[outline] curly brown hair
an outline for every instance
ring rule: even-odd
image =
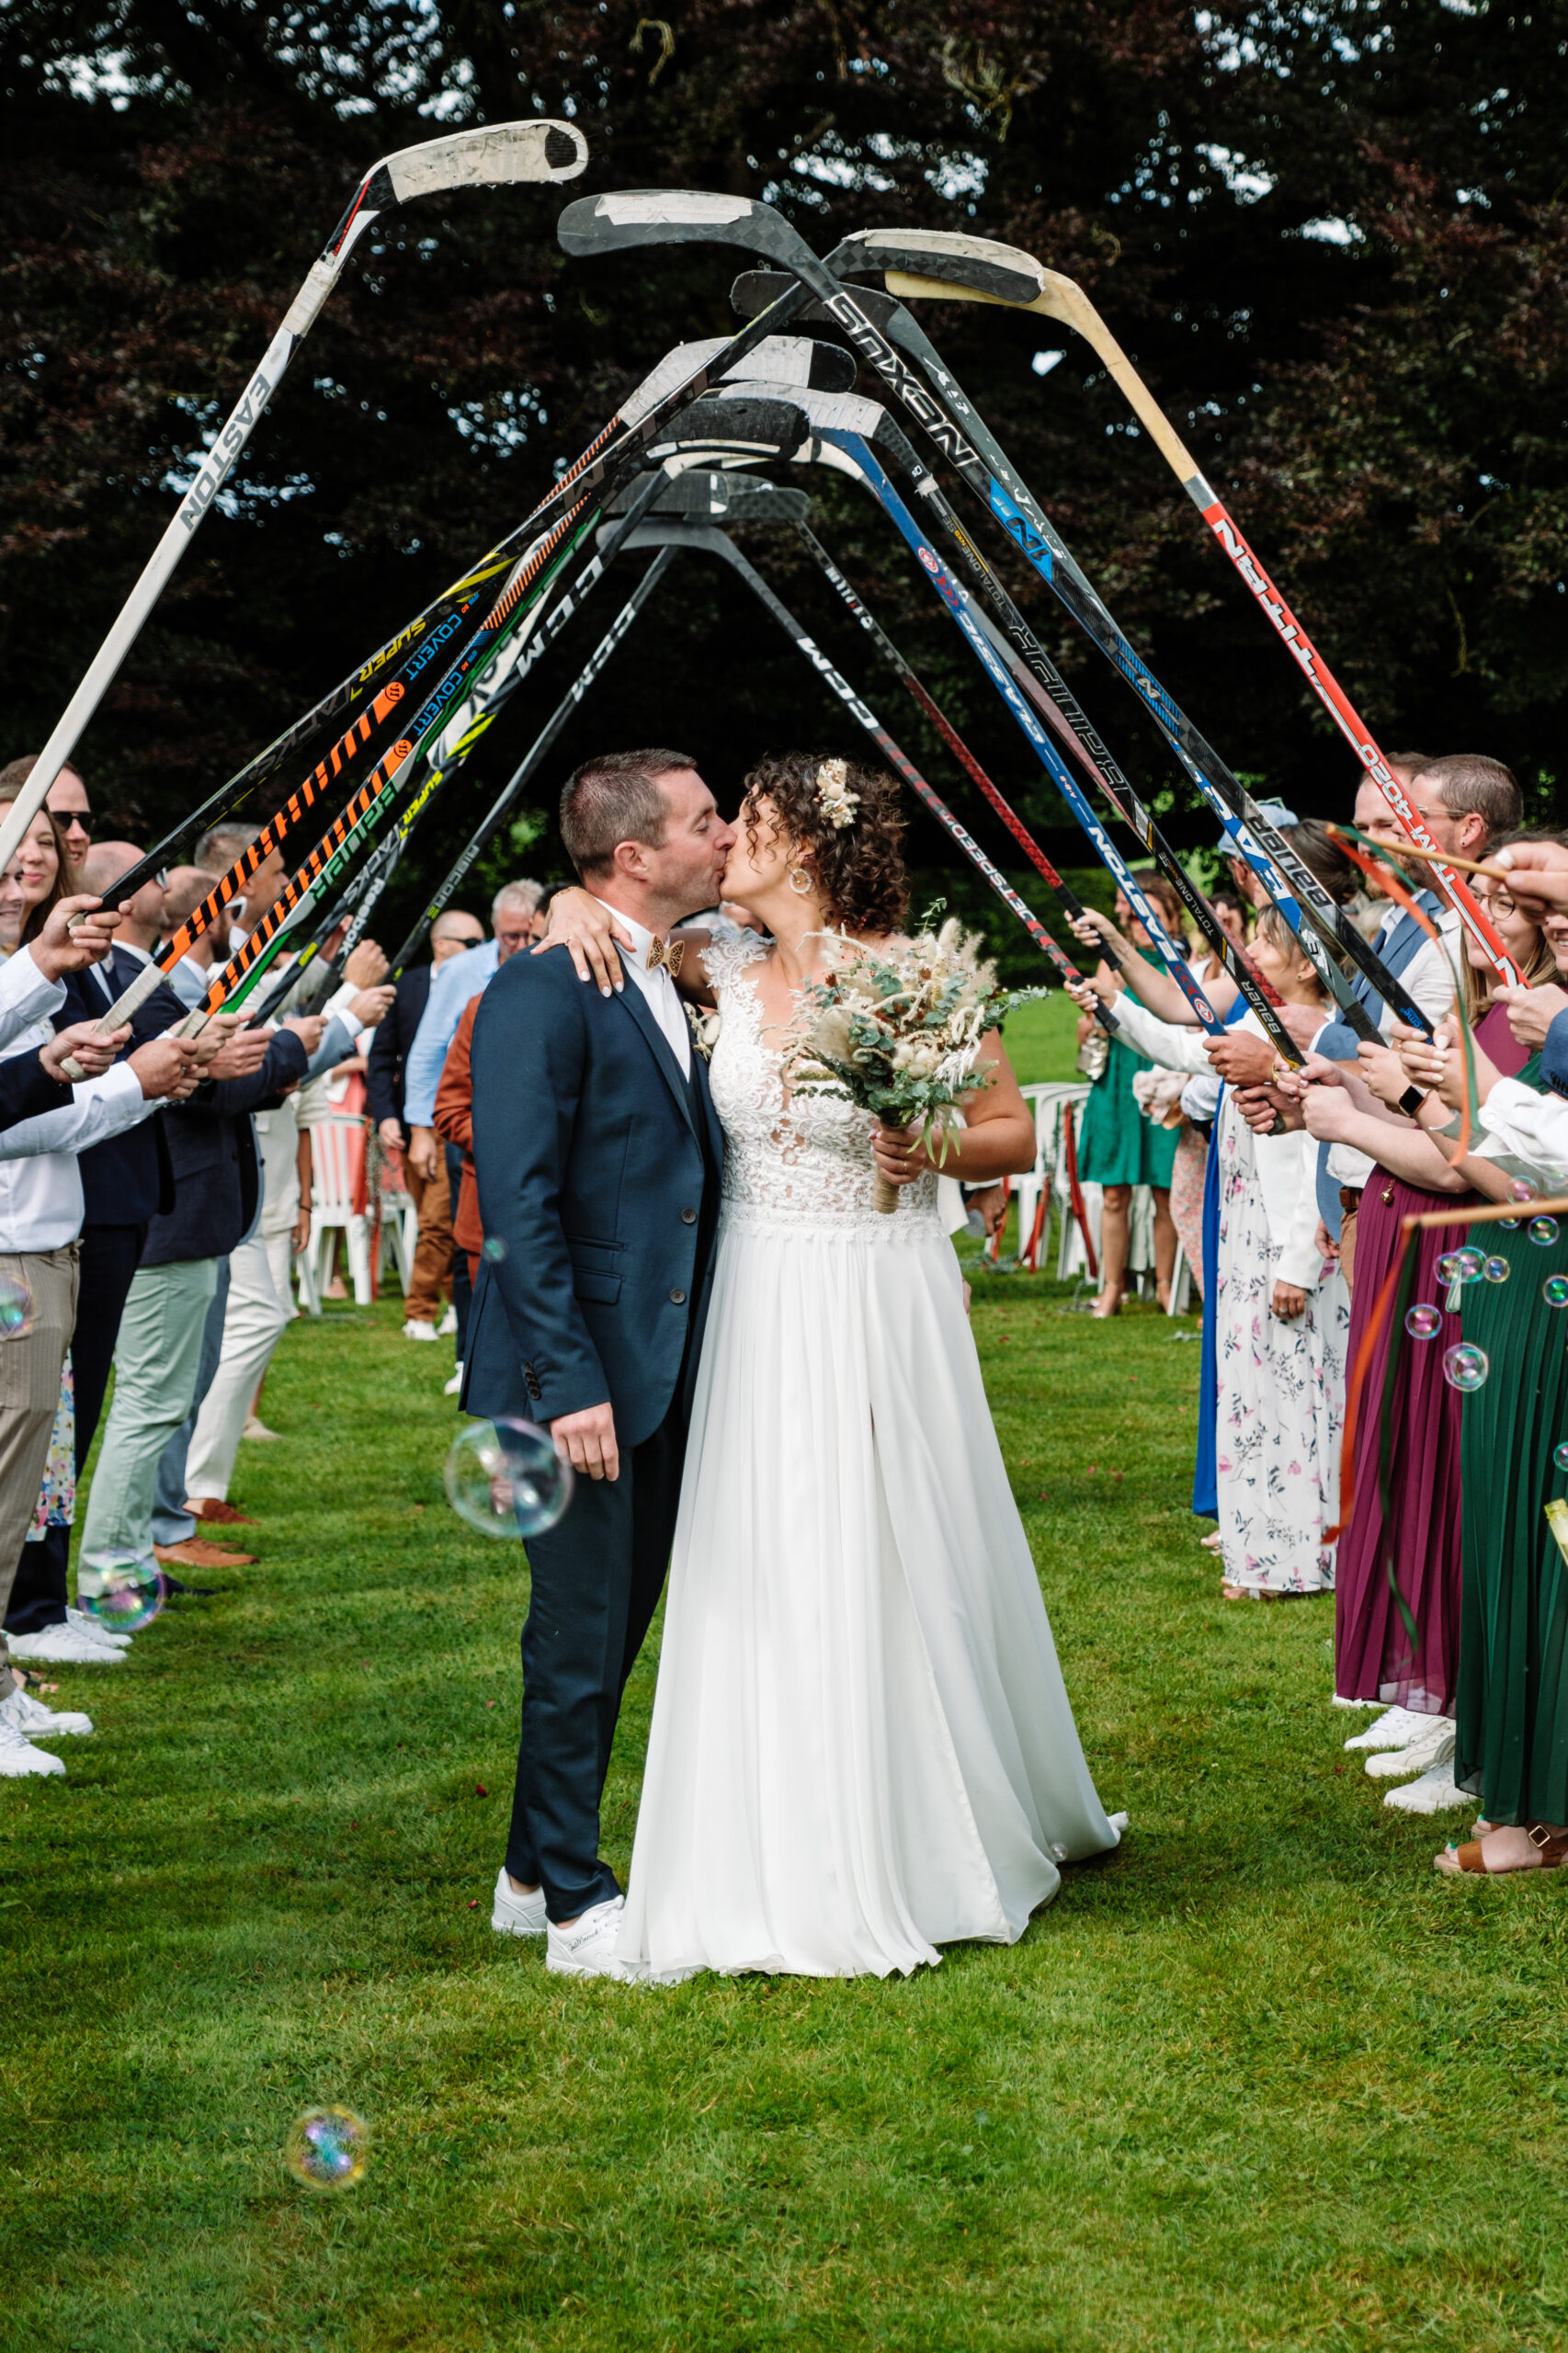
[[[818,774],[825,759],[840,756],[790,752],[764,758],[746,777],[739,819],[755,857],[763,801],[788,839],[807,853],[834,924],[852,933],[893,934],[902,929],[907,914],[909,892],[901,844],[906,823],[898,803],[898,784],[891,774],[846,758],[846,792],[858,797],[851,824],[838,828],[830,824],[821,805]]]

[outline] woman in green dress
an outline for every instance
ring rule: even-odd
[[[1178,1132],[1155,1126],[1140,1109],[1131,1086],[1134,1074],[1153,1065],[1122,1041],[1113,1038],[1085,1108],[1078,1155],[1080,1177],[1102,1187],[1101,1253],[1104,1290],[1092,1313],[1101,1319],[1118,1313],[1124,1292],[1133,1187],[1145,1184],[1153,1189],[1156,1290],[1161,1308],[1168,1307],[1177,1237],[1170,1211],[1170,1188]],[[1182,939],[1182,909],[1175,890],[1158,875],[1140,874],[1139,881],[1175,940]],[[1136,949],[1152,952],[1149,936],[1119,892],[1114,906],[1117,924]],[[1079,1024],[1079,1042],[1105,1035],[1087,1016]]]

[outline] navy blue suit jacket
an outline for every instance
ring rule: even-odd
[[[84,1193],[84,1225],[143,1224],[174,1207],[175,1178],[165,1135],[166,1112],[160,1110],[131,1131],[96,1144],[78,1156]],[[185,1019],[188,1011],[165,983],[156,989],[131,1018],[131,1039],[117,1059],[121,1059]],[[85,971],[65,975],[66,999],[53,1021],[56,1030],[103,1017],[107,1003],[96,977]],[[105,970],[116,995],[135,982],[143,969],[136,959],[115,947]]]
[[[578,981],[569,956],[511,957],[485,990],[472,1034],[473,1152],[483,1233],[503,1254],[483,1259],[468,1324],[464,1407],[479,1415],[517,1415],[540,1424],[609,1401],[623,1453],[656,1431],[681,1390],[688,1398],[710,1295],[722,1139],[702,1059],[694,1051],[689,1082],[634,983],[610,997]]]
[[[153,1218],[139,1262],[151,1267],[230,1255],[249,1230],[259,1199],[261,1173],[252,1114],[280,1090],[302,1079],[307,1061],[304,1044],[296,1031],[278,1029],[259,1069],[248,1078],[204,1083],[188,1100],[168,1109],[167,1142],[176,1180],[174,1205]]]
[[[397,981],[392,1005],[377,1029],[369,1052],[366,1077],[368,1109],[376,1127],[389,1117],[403,1121],[407,1056],[428,1000],[433,967],[427,962],[406,971]]]

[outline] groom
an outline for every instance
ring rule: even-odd
[[[547,1936],[547,1968],[577,1976],[613,1974],[623,1899],[598,1851],[599,1806],[622,1690],[654,1611],[671,1552],[694,1379],[711,1276],[723,1138],[664,948],[669,926],[715,901],[733,835],[687,755],[658,748],[590,759],[571,776],[561,800],[561,836],[585,888],[619,915],[632,942],[617,991],[583,984],[565,952],[510,959],[483,996],[472,1032],[473,1152],[486,1251],[470,1313],[464,1407],[475,1415],[517,1417],[546,1426],[577,1473],[574,1502],[559,1524],[528,1540],[532,1597],[522,1637],[525,1688],[514,1813],[492,1918],[498,1932]]]

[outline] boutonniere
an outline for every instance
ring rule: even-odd
[[[710,1061],[721,1032],[722,1017],[718,1008],[707,1008],[685,1000],[684,1008],[696,1051],[705,1063]]]

